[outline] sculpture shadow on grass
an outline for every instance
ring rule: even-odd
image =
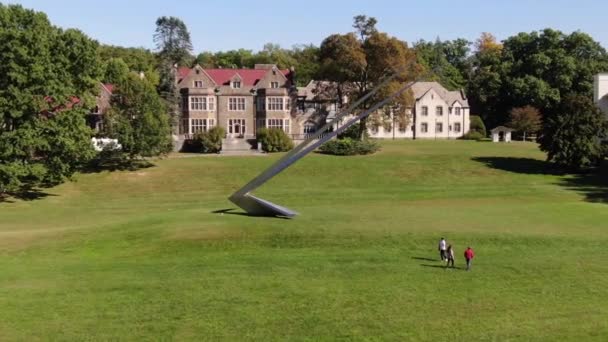
[[[239,212],[237,208],[229,208],[225,209],[215,210],[211,212],[212,214],[223,215],[225,214],[228,215],[243,216],[254,217],[271,218],[288,219],[287,217],[280,217],[282,216],[272,217],[263,215],[259,215],[251,214],[247,212],[240,211]]]
[[[490,168],[521,174],[540,175],[552,175],[561,176],[557,184],[570,190],[583,194],[587,202],[602,203],[608,203],[608,166],[606,162],[595,170],[574,174],[567,173],[559,169],[553,164],[545,161],[529,158],[505,157],[475,157],[474,161],[482,163]]]

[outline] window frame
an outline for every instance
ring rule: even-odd
[[[456,133],[460,133],[461,131],[461,123],[457,122],[455,123],[454,124],[454,130]]]
[[[190,125],[189,130],[190,134],[195,134],[202,133],[208,131],[209,127],[208,126],[208,120],[203,118],[190,118]]]
[[[270,129],[271,128],[277,128],[282,129],[285,133],[289,134],[290,132],[290,120],[288,119],[276,118],[269,118],[267,119],[266,120],[266,128]]]
[[[189,105],[188,107],[190,111],[204,111],[206,107],[206,98],[203,96],[189,96]]]
[[[443,116],[443,106],[436,106],[436,116]]]
[[[435,128],[435,132],[438,133],[443,133],[443,123],[441,122],[436,122]]]
[[[428,116],[428,106],[422,106],[421,109],[421,116]]]
[[[189,111],[215,111],[215,97],[211,96],[188,96],[188,105]]]
[[[428,123],[424,122],[422,124],[421,122],[420,131],[422,133],[428,133]]]
[[[269,111],[284,111],[285,109],[285,102],[283,97],[267,97],[266,100],[266,110]]]
[[[314,134],[316,131],[317,130],[316,125],[315,123],[308,121],[309,122],[305,122],[303,126],[303,133],[306,134]],[[312,126],[312,132],[310,129]]]
[[[245,111],[246,109],[246,104],[245,97],[230,97],[228,98],[227,107],[228,111],[234,112],[241,111]],[[231,106],[235,105],[234,106],[234,107]]]

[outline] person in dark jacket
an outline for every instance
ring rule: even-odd
[[[452,268],[456,267],[454,265],[454,251],[452,247],[452,245],[448,245],[446,253],[447,261],[446,268],[451,266]]]
[[[466,261],[467,269],[467,271],[469,271],[471,267],[471,262],[474,257],[474,252],[471,247],[467,247],[467,248],[464,253],[464,257]]]

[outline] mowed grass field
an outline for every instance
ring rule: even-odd
[[[0,341],[73,340],[251,340],[270,341],[303,340],[528,341],[608,341],[608,183],[605,175],[558,175],[543,163],[544,155],[531,143],[498,144],[456,141],[386,141],[377,155],[357,157],[310,155],[261,188],[256,194],[302,213],[292,220],[245,216],[230,203],[226,197],[279,157],[216,157],[172,158],[154,162],[156,166],[131,172],[105,172],[79,175],[75,181],[48,190],[47,197],[29,201],[16,200],[0,203]],[[444,270],[435,246],[442,235],[455,247],[457,269]],[[476,252],[472,271],[466,273],[462,253],[469,244]]]

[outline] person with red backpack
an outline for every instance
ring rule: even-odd
[[[467,248],[464,253],[464,259],[465,257],[467,267],[466,270],[469,271],[471,267],[471,262],[474,257],[474,253],[471,247],[467,247]]]

